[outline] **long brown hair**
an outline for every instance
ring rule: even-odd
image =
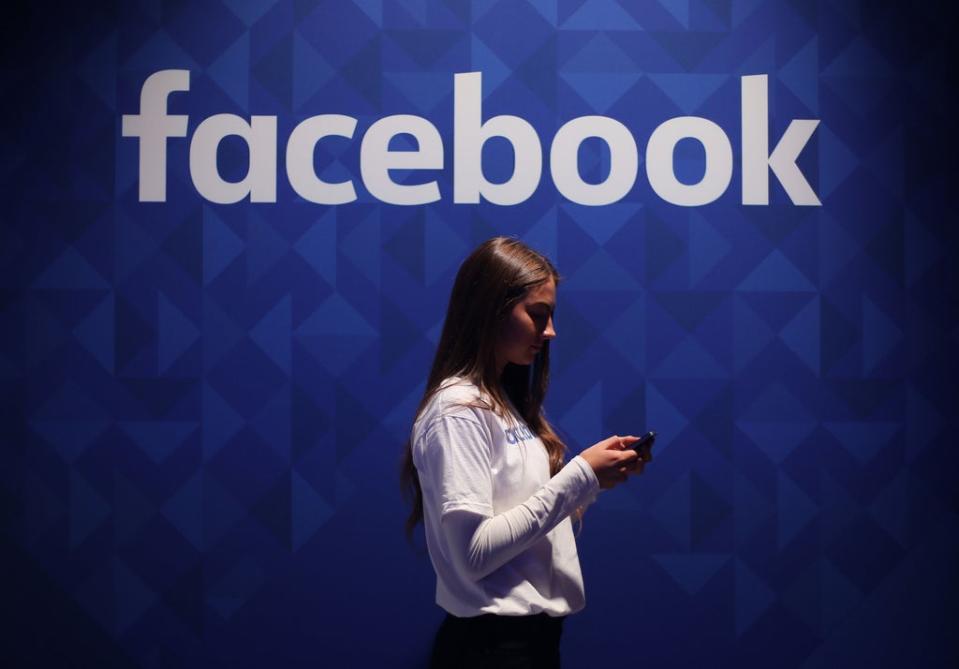
[[[502,377],[498,378],[495,354],[497,336],[515,304],[523,299],[528,291],[552,278],[558,286],[561,277],[550,261],[515,238],[501,236],[490,239],[478,246],[460,266],[452,290],[441,335],[423,396],[414,418],[418,417],[444,380],[452,376],[465,377],[477,386],[483,395],[491,398],[493,405],[489,408],[499,414],[509,415],[506,398],[510,400],[531,429],[542,441],[548,451],[551,477],[564,465],[566,448],[545,417],[542,406],[548,385],[550,340],[546,340],[532,365],[506,364]],[[408,439],[401,465],[400,481],[402,490],[413,508],[405,524],[406,537],[411,540],[415,526],[423,519],[422,491],[412,456],[412,442]]]

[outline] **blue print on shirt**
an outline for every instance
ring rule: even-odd
[[[535,436],[531,431],[527,425],[509,428],[505,431],[507,443],[512,444],[522,441],[535,438]]]

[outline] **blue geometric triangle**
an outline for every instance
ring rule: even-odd
[[[686,473],[679,476],[656,500],[650,508],[650,514],[678,543],[681,548],[688,549],[691,545],[691,525],[692,515],[691,506],[690,475]]]
[[[356,485],[354,484],[345,476],[339,471],[337,471],[335,476],[334,489],[334,499],[337,504],[347,501],[352,496],[356,489]]]
[[[750,570],[742,560],[736,558],[735,585],[736,636],[740,637],[776,600],[776,592]]]
[[[732,506],[721,493],[702,477],[694,473],[691,477],[690,494],[691,507],[690,512],[690,525],[692,542],[697,545],[701,545],[719,532],[731,515],[732,511]],[[721,484],[725,486],[725,481]]]
[[[944,416],[911,384],[907,387],[906,400],[906,428],[905,432],[906,444],[906,461],[910,464],[914,463],[919,454],[934,440],[938,437],[944,426]]]
[[[845,113],[857,114],[865,119],[883,108],[890,96],[896,94],[898,85],[894,77],[874,73],[870,75],[858,76],[842,76],[820,75],[820,83],[850,108]]]
[[[815,422],[815,418],[798,398],[791,394],[778,380],[767,385],[748,408],[740,413],[740,417],[745,420],[756,421],[783,421],[787,422],[810,423]]]
[[[33,418],[40,419],[75,419],[83,421],[104,420],[112,420],[112,415],[94,400],[90,392],[85,388],[68,378],[46,401],[41,407],[33,412]]]
[[[604,114],[643,76],[638,73],[599,73],[595,72],[585,73],[561,72],[560,76],[576,91],[586,104],[599,113]]]
[[[224,621],[228,621],[239,607],[244,603],[244,599],[240,596],[236,595],[216,595],[208,594],[205,598],[206,604],[217,612]]]
[[[655,418],[657,436],[656,451],[660,455],[672,441],[673,437],[678,436],[689,423],[688,419],[651,383],[646,383],[646,416]]]
[[[907,281],[910,286],[915,285],[925,274],[932,267],[942,258],[944,251],[944,246],[937,237],[930,233],[926,225],[912,212],[907,212],[904,225],[905,229],[905,265]]]
[[[108,372],[113,373],[115,348],[114,341],[115,326],[114,311],[115,298],[112,292],[90,314],[73,329],[73,334],[76,339],[100,364]]]
[[[701,344],[693,336],[688,336],[664,359],[650,373],[651,378],[700,379],[727,378],[729,374]]]
[[[286,254],[290,247],[289,243],[278,233],[275,225],[267,222],[254,210],[249,210],[247,217],[247,253],[246,258],[248,281],[252,283],[260,279],[262,275],[274,267]]]
[[[814,374],[818,375],[820,370],[820,342],[821,338],[820,319],[820,298],[816,297],[811,301],[781,330],[779,337],[810,369]]]
[[[846,49],[839,54],[821,70],[824,76],[852,76],[873,75],[877,72],[888,72],[895,69],[883,57],[879,51],[872,47],[863,35],[855,38]]]
[[[102,290],[111,288],[110,284],[102,277],[84,257],[80,255],[74,247],[69,246],[63,252],[58,259],[49,265],[33,283],[33,288],[40,289],[65,290]]]
[[[376,208],[356,224],[341,241],[339,247],[340,252],[353,263],[354,267],[368,279],[379,290],[381,271],[381,257],[380,253],[381,245],[380,208]]]
[[[580,8],[562,23],[561,28],[567,30],[614,30],[618,31],[625,30],[641,31],[642,29],[632,16],[624,10],[616,0],[586,0]]]
[[[568,290],[607,290],[613,288],[620,290],[639,290],[639,285],[634,277],[624,269],[604,249],[597,249],[593,255],[575,271],[573,275],[566,280],[565,285]]]
[[[440,278],[446,276],[451,269],[458,266],[460,259],[466,256],[470,250],[468,246],[454,230],[454,226],[441,218],[434,208],[427,208],[424,229],[424,281],[427,286],[432,285]]]
[[[690,0],[658,0],[659,5],[666,9],[684,28],[689,29],[690,15]]]
[[[600,434],[602,430],[602,387],[601,383],[596,383],[577,400],[575,404],[565,411],[560,419],[563,428],[575,442],[583,444],[591,444],[596,434]]]
[[[779,249],[775,249],[737,286],[738,290],[765,292],[815,292],[816,288],[809,281],[783,254]]]
[[[760,421],[738,420],[735,425],[741,430],[776,464],[780,464],[791,454],[794,449],[802,443],[812,434],[816,427],[816,423],[812,421]]]
[[[709,554],[657,554],[651,556],[674,580],[688,595],[696,595],[705,585],[729,560],[729,556],[722,554],[713,555]]]
[[[157,507],[144,493],[140,488],[118,472],[114,471],[114,493],[113,502],[115,542],[120,545],[134,540],[139,530],[157,512]]]
[[[252,77],[252,83],[257,96],[268,94],[272,96],[270,103],[285,109],[292,108],[293,70],[293,45],[295,33],[280,33],[278,36],[263,46],[253,43],[254,51],[250,59],[250,64],[243,70]]]
[[[767,324],[749,305],[747,301],[736,295],[733,301],[733,357],[736,371],[741,371],[775,339],[775,333]]]
[[[689,269],[690,285],[695,286],[724,258],[728,255],[732,247],[725,237],[720,234],[706,218],[697,212],[692,212],[690,216],[689,236]]]
[[[293,64],[292,81],[293,110],[300,110],[336,73],[335,69],[321,56],[305,38],[296,32],[293,42]]]
[[[317,530],[332,517],[334,510],[300,475],[293,471],[291,477],[291,498],[292,546],[294,551],[299,550],[309,539],[313,537]]]
[[[562,208],[582,230],[591,236],[598,245],[603,245],[636,215],[642,208],[642,204],[621,202],[600,207],[587,206],[570,203],[562,203]]]
[[[550,206],[535,224],[522,235],[521,240],[529,246],[552,260],[556,260],[558,243],[557,210],[556,206]]]
[[[694,74],[684,73],[682,74],[650,74],[649,77],[664,94],[686,115],[691,115],[730,78],[727,74]]]
[[[80,75],[89,87],[93,90],[109,109],[114,110],[116,104],[118,47],[117,33],[113,30],[84,60],[80,70]]]
[[[423,114],[430,114],[440,102],[453,94],[453,79],[447,72],[384,72],[382,76],[388,81],[411,103]]]
[[[849,528],[861,515],[861,505],[859,501],[851,496],[848,490],[842,484],[838,483],[828,470],[820,470],[819,481],[819,497],[818,501],[823,511],[820,517],[820,521],[822,529],[823,544],[828,546],[843,537]]]
[[[268,0],[261,2],[251,2],[248,0],[223,0],[224,4],[249,28],[266,13],[276,5],[279,0]]]
[[[200,425],[195,421],[124,421],[116,423],[154,463],[159,464],[172,454],[196,429]]]
[[[729,30],[731,26],[731,8],[728,0],[723,0],[719,2],[715,0],[688,0],[691,16],[690,20],[696,29],[705,31],[714,32],[720,31],[724,32]]]
[[[428,0],[409,0],[405,2],[396,4],[401,7],[421,26],[425,26],[427,20]]]
[[[818,512],[818,507],[810,497],[784,473],[779,472],[777,482],[778,540],[778,547],[781,552],[809,522]]]
[[[213,477],[208,473],[203,476],[202,483],[202,506],[203,550],[209,551],[242,519],[247,516],[247,511],[242,504]]]
[[[291,415],[292,409],[289,384],[284,384],[264,408],[251,420],[251,424],[256,431],[271,448],[288,464],[291,458]]]
[[[92,575],[85,579],[74,591],[74,595],[89,618],[97,623],[112,636],[117,637],[114,610],[115,606],[113,594],[115,589],[110,568],[109,559],[92,570]]]
[[[150,38],[142,42],[142,46],[121,65],[124,70],[155,72],[157,63],[163,63],[165,69],[183,69],[191,71],[200,71],[204,69],[180,47],[178,43],[164,30],[160,29]]]
[[[826,286],[842,271],[848,268],[850,261],[862,250],[859,245],[832,216],[825,212],[821,212],[819,224],[819,246],[820,274],[822,285]],[[908,237],[910,228],[907,222],[906,228],[907,240],[907,265],[908,263]]]
[[[470,4],[471,16],[474,23],[487,14],[492,8],[498,4],[500,0],[474,0]]]
[[[289,295],[285,295],[275,303],[268,313],[263,316],[260,320],[250,331],[250,338],[281,369],[289,375],[291,371],[291,335],[292,301]]]
[[[211,207],[205,206],[203,210],[203,274],[204,284],[208,285],[243,251],[245,244],[216,214]]]
[[[738,27],[762,5],[764,4],[764,0],[732,0],[731,14],[733,27]]]
[[[860,158],[854,153],[830,130],[828,126],[820,125],[817,129],[820,135],[819,140],[819,161],[820,189],[821,197],[824,199],[843,183],[857,168],[860,164]]]
[[[511,69],[507,66],[476,35],[471,35],[471,64],[473,71],[482,72],[482,96],[483,100],[511,75]]]
[[[160,374],[165,373],[176,360],[196,342],[200,333],[195,324],[160,291],[158,291],[157,342],[157,358],[158,370]]]
[[[331,286],[336,286],[336,262],[337,248],[336,239],[337,229],[336,208],[330,207],[314,224],[309,227],[294,245],[295,251]]]
[[[118,211],[116,230],[116,280],[123,280],[128,279],[130,275],[142,269],[145,263],[156,251],[158,247],[157,241],[145,233],[138,221],[129,218],[122,213]],[[121,174],[136,174],[136,169],[119,171],[116,179],[121,180]]]
[[[203,384],[203,404],[202,439],[203,461],[207,462],[242,428],[245,423],[243,419],[207,382]]]
[[[905,548],[909,546],[910,529],[912,524],[911,518],[916,512],[916,499],[922,486],[913,484],[908,469],[903,469],[892,483],[886,486],[873,501],[869,508],[871,520],[895,538],[901,546]]]
[[[369,324],[356,309],[339,294],[333,294],[296,328],[297,335],[341,335],[367,337],[378,335],[378,331]]]
[[[226,621],[233,617],[237,610],[246,603],[261,586],[265,578],[263,569],[251,556],[244,556],[222,577],[206,590],[206,603],[212,608]]]
[[[748,542],[774,512],[774,506],[771,501],[761,494],[753,484],[741,474],[737,474],[735,478],[734,501],[733,508],[737,545],[742,545]]]
[[[560,73],[583,72],[631,72],[636,70],[636,63],[602,31],[594,35],[578,52],[566,61],[560,69]]]
[[[246,110],[249,106],[250,39],[249,32],[243,32],[237,40],[220,54],[215,61],[208,66],[206,73],[236,104],[240,110]]]
[[[644,295],[637,295],[635,301],[617,317],[603,333],[604,338],[632,365],[633,369],[639,372],[645,371],[646,366],[645,299]],[[629,333],[628,337],[622,334]]]
[[[111,506],[82,476],[75,471],[70,471],[70,500],[69,504],[70,518],[70,548],[76,549],[105,521],[110,514]]]
[[[370,355],[369,350],[371,346],[378,338],[373,336],[364,336],[357,334],[322,334],[302,333],[298,331],[296,337],[305,350],[331,374],[335,376],[341,376],[361,355]]]
[[[152,606],[157,599],[156,593],[146,586],[143,580],[135,574],[118,558],[113,557],[113,576],[114,590],[116,634],[120,635],[140,619],[143,614]]]
[[[244,337],[244,333],[231,317],[221,310],[212,297],[207,297],[203,302],[203,362],[205,371],[210,371],[233,346]]]
[[[178,531],[185,538],[198,550],[203,550],[202,489],[200,479],[200,473],[198,472],[175,492],[164,504],[162,508],[162,514]]]
[[[780,599],[783,606],[807,627],[811,630],[820,630],[820,614],[821,604],[819,598],[820,592],[818,570],[814,567],[807,567],[792,581],[786,589],[780,589]]]
[[[752,51],[730,74],[736,77],[775,73],[778,67],[776,43],[776,34],[773,35],[752,47]],[[769,101],[771,114],[775,115],[775,96]]]
[[[896,436],[902,431],[903,423],[896,421],[881,422],[877,421],[861,422],[854,421],[838,422],[824,422],[823,426],[837,439],[844,449],[856,458],[860,464],[866,464]]]
[[[30,422],[30,427],[38,434],[55,447],[65,463],[72,464],[78,460],[112,422],[105,420],[35,420]]]
[[[371,21],[379,27],[383,27],[383,0],[352,0],[353,4],[359,8],[369,17]]]
[[[778,78],[811,112],[818,112],[818,93],[819,87],[818,74],[818,38],[814,37],[798,50],[788,62],[779,69]]]
[[[819,563],[820,567],[820,600],[822,604],[821,615],[821,634],[827,634],[848,617],[862,603],[863,595],[856,586],[826,559],[822,559]]]
[[[557,0],[526,0],[551,26],[557,26],[558,20],[558,5]]]
[[[884,314],[865,294],[862,298],[862,331],[863,373],[869,375],[875,368],[903,339],[903,333],[893,320]]]

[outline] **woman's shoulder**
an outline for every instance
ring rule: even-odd
[[[481,405],[488,404],[490,398],[475,383],[468,378],[460,376],[446,378],[440,383],[430,402],[439,409],[450,409],[458,406]]]
[[[445,416],[455,416],[477,420],[481,419],[484,411],[489,411],[492,406],[489,396],[485,393],[474,383],[466,377],[454,376],[443,380],[427,403],[416,422],[432,421]]]

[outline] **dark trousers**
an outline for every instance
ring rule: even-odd
[[[436,634],[430,665],[430,669],[560,669],[559,647],[564,617],[551,617],[542,613],[529,616],[502,616],[486,614],[475,617],[461,618],[448,614]]]

